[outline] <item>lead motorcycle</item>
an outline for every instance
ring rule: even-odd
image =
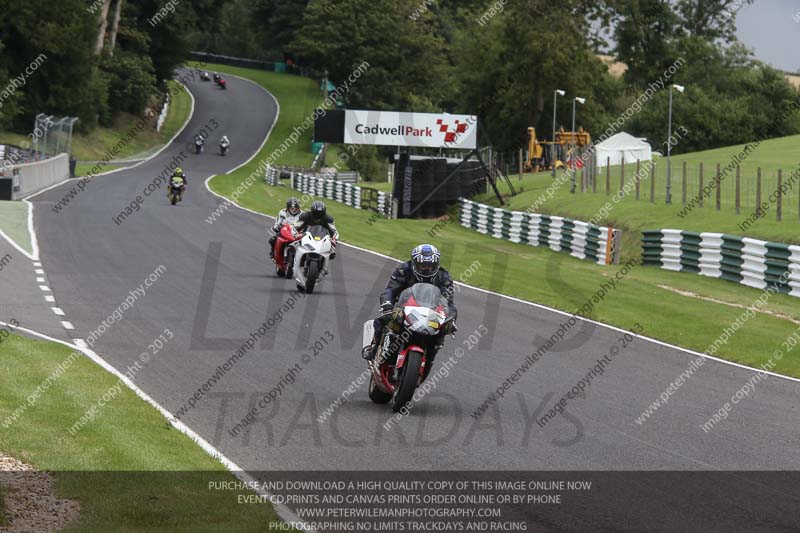
[[[333,242],[328,230],[321,226],[315,225],[309,227],[302,235],[301,239],[291,245],[296,249],[293,268],[298,289],[308,294],[312,293],[317,285],[328,273],[328,268],[333,250]]]
[[[186,187],[185,180],[179,176],[171,176],[168,186],[168,196],[171,205],[175,205],[181,201]]]
[[[447,299],[441,294],[441,290],[432,284],[418,283],[402,292],[395,306],[396,314],[403,327],[399,334],[391,336],[386,334],[390,326],[385,327],[383,336],[379,341],[375,358],[369,362],[371,375],[368,392],[370,398],[374,403],[385,404],[391,402],[392,411],[398,412],[411,400],[418,385],[427,377],[429,356],[436,343],[441,341],[441,333],[452,320]],[[374,324],[371,320],[364,323],[362,348],[370,344],[374,335]],[[387,358],[384,356],[389,350],[392,339],[400,345],[390,351],[398,355]]]

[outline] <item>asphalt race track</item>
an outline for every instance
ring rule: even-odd
[[[270,317],[280,316],[247,354],[203,393],[180,418],[237,464],[251,471],[602,471],[800,470],[800,429],[795,382],[774,377],[765,380],[711,432],[700,427],[753,376],[753,371],[709,360],[642,425],[635,420],[697,357],[641,338],[626,343],[620,330],[579,322],[477,420],[472,414],[569,316],[466,287],[456,293],[460,331],[439,354],[437,365],[452,355],[456,362],[434,391],[387,431],[383,426],[392,416],[390,409],[370,403],[364,385],[322,423],[316,420],[366,368],[359,355],[361,324],[376,312],[378,295],[396,261],[348,246],[341,246],[331,274],[312,295],[297,299],[293,282],[276,278],[264,244],[270,219],[232,207],[212,225],[205,220],[222,201],[204,188],[205,178],[239,166],[260,148],[278,108],[271,95],[247,81],[229,77],[227,92],[197,80],[187,83],[196,100],[194,116],[172,145],[153,159],[134,168],[98,177],[57,214],[51,209],[76,183],[65,184],[32,199],[42,261],[52,291],[76,330],[59,337],[84,339],[162,264],[165,270],[133,307],[100,338],[92,349],[123,372],[168,327],[176,337],[134,378],[137,385],[175,414]],[[182,204],[170,207],[164,189],[144,199],[138,210],[118,225],[113,221],[179,154],[190,184]],[[541,427],[537,421],[607,354],[616,354],[602,375],[596,376],[582,396],[570,400],[563,414]],[[528,518],[546,530],[578,528],[589,523],[587,515],[567,513],[557,521],[548,512]],[[604,509],[600,523],[648,527],[630,516],[638,509]],[[252,407],[278,386],[281,393],[255,416],[256,422],[232,432]],[[720,512],[718,526],[734,520],[716,509],[683,508],[681,521],[708,519],[710,512]],[[216,123],[202,155],[191,154],[191,140],[196,132]],[[48,310],[42,301],[42,312],[28,305],[17,311],[21,322],[38,323]],[[504,257],[475,268],[492,269],[496,287],[502,291]],[[218,154],[218,140],[227,133],[233,144],[226,158]],[[315,354],[311,344],[332,336],[333,340]],[[551,261],[554,283],[569,284],[557,278],[558,259]],[[302,367],[289,384],[285,376],[299,362]],[[570,295],[576,305],[592,295]],[[788,511],[781,528],[799,513]],[[728,524],[735,530],[748,515]],[[343,208],[329,201],[331,214]],[[349,228],[339,227],[345,243]],[[398,250],[392,255],[405,257],[409,250]],[[759,492],[755,485],[740,490]]]

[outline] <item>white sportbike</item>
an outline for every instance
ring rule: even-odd
[[[295,278],[299,289],[310,295],[316,286],[328,273],[330,257],[333,252],[333,244],[329,232],[323,226],[310,226],[303,235],[302,239],[291,244],[295,247],[294,268]]]

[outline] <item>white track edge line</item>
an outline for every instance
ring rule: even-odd
[[[168,420],[174,428],[191,439],[210,456],[218,461],[239,480],[248,483],[257,483],[257,480],[228,458],[211,444],[184,423],[174,417],[170,412],[151,397],[126,376],[92,350],[78,344],[86,344],[80,339],[80,343],[72,344],[21,326],[16,326],[15,329],[51,342],[55,342],[80,352],[121,381],[140,398],[149,404]],[[273,507],[280,518],[287,522],[304,523],[290,508],[283,504],[272,503]],[[270,498],[272,494],[267,491],[255,490],[257,494]],[[8,323],[0,321],[0,326],[9,327]],[[311,529],[303,530],[315,533]]]
[[[24,249],[17,243],[12,239],[0,228],[0,237],[4,238],[14,248],[21,253],[26,257],[32,261],[38,259],[31,254],[31,253]]]

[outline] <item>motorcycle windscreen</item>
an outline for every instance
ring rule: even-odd
[[[307,232],[316,240],[322,240],[324,237],[329,235],[329,231],[322,226],[315,225],[309,227]]]
[[[404,307],[409,306],[425,307],[436,310],[438,306],[442,306],[444,315],[449,317],[449,310],[447,300],[443,297],[440,289],[434,285],[426,283],[418,283],[403,291],[398,299],[398,304]]]

